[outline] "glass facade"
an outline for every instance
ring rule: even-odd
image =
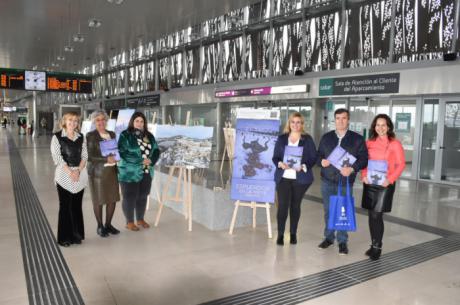
[[[225,14],[165,35],[155,41],[144,43],[84,69],[85,73],[91,73],[95,76],[93,97],[112,96],[156,90],[282,75],[292,75],[299,69],[307,72],[380,65],[395,62],[406,62],[438,59],[453,49],[454,44],[459,45],[458,39],[459,25],[455,23],[456,9],[456,0],[390,0],[368,1],[280,0],[261,0],[244,7],[230,11]]]

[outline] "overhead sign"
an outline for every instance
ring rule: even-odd
[[[0,69],[0,88],[5,89],[22,89],[22,91],[25,87],[24,83],[25,77],[25,72],[24,70],[12,69]]]
[[[320,79],[319,86],[319,96],[349,95],[363,95],[376,94],[399,93],[400,73],[391,73],[389,74],[367,75],[336,78],[332,78]]]
[[[107,110],[117,109],[124,108],[125,106],[124,100],[122,99],[118,100],[114,100],[104,101],[104,108]]]
[[[49,72],[39,71],[31,71],[20,69],[8,69],[0,68],[0,88],[3,89],[29,90],[36,91],[49,91],[60,92],[83,93],[92,94],[92,77],[85,75],[66,73]]]
[[[60,73],[49,72],[47,75],[47,91],[61,91],[75,93],[81,93],[92,94],[92,80],[91,76],[75,74]]]
[[[270,86],[254,88],[250,88],[230,90],[223,90],[215,92],[215,97],[220,98],[234,97],[251,96],[269,95],[276,94],[302,93],[309,92],[310,87],[307,83],[303,85],[280,86],[276,86],[270,87]]]
[[[160,106],[160,94],[155,94],[157,95],[152,95],[140,97],[132,98],[127,100],[127,107],[131,108],[144,107],[155,107]]]

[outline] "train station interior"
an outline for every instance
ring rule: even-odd
[[[460,305],[460,0],[72,0],[0,0],[0,278],[0,305],[81,305],[235,305],[242,304],[317,305]],[[325,232],[331,221],[324,186],[328,181],[329,156],[320,156],[327,135],[332,135],[343,148],[349,133],[357,136],[366,152],[364,167],[351,166],[351,191],[341,197],[352,198],[355,228],[348,230],[348,240],[329,240]],[[383,212],[384,238],[377,244],[372,237],[371,212],[363,203],[369,188],[362,170],[371,166],[372,152],[369,142],[380,136],[377,115],[385,115],[401,148],[401,171],[395,181],[387,180],[394,191],[391,211]],[[281,183],[289,180],[288,169],[301,186],[301,177],[312,177],[299,200],[298,220],[293,220],[294,207],[290,207],[286,232],[279,226],[283,201]],[[303,130],[295,147],[304,145],[297,170],[283,168],[285,159],[276,159],[276,148],[285,133],[293,135],[293,119],[301,117]],[[64,193],[80,197],[82,222],[79,229],[63,220]],[[135,225],[129,213],[130,187],[148,180],[145,206],[136,206]],[[128,135],[139,151],[139,175],[129,168]],[[93,169],[102,157],[101,171],[114,173],[114,190]],[[62,242],[59,231],[68,224],[80,237]],[[114,201],[95,203],[97,182]],[[107,155],[102,147],[104,127],[115,146]],[[314,145],[311,163],[305,159],[305,139]],[[338,117],[345,110],[347,121],[343,136]],[[94,151],[90,137],[99,131],[100,141]],[[68,150],[80,143],[77,162]],[[334,169],[340,182],[345,180],[342,169]],[[70,136],[74,131],[69,118],[76,118],[75,139]],[[67,183],[82,186],[77,191],[67,189]],[[378,255],[369,257],[368,248],[378,250]],[[103,212],[102,228],[95,209]],[[99,129],[98,117],[106,123]]]

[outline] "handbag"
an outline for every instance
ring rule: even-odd
[[[356,222],[354,202],[354,198],[350,195],[350,189],[349,180],[347,176],[346,193],[345,197],[342,194],[342,179],[339,179],[338,191],[337,195],[330,196],[329,201],[329,209],[328,226],[327,226],[329,230],[352,231],[356,231]]]
[[[380,185],[365,184],[363,185],[362,202],[362,208],[374,211],[375,212],[391,212],[394,192],[395,192],[395,182],[387,187],[379,186]]]

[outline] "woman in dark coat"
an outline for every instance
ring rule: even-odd
[[[317,156],[315,145],[311,136],[306,134],[304,130],[304,118],[300,112],[295,112],[290,115],[283,134],[279,136],[275,145],[273,158],[272,160],[277,167],[275,174],[276,187],[279,204],[277,214],[278,232],[277,245],[284,245],[284,231],[288,213],[290,214],[290,244],[297,244],[297,228],[301,211],[300,206],[304,195],[313,181],[313,175],[312,168],[316,162]],[[285,159],[286,150],[298,150],[299,146],[302,148],[298,155],[288,155]]]
[[[97,223],[97,234],[102,237],[106,237],[110,234],[118,234],[121,232],[111,225],[111,223],[116,206],[116,202],[120,200],[116,161],[115,156],[111,155],[104,157],[101,155],[100,141],[115,140],[115,133],[106,130],[106,126],[108,119],[107,114],[102,110],[98,110],[93,112],[91,117],[96,129],[86,134],[88,153],[88,163],[89,185],[93,204],[93,208]],[[104,204],[106,207],[106,220],[104,226],[102,221],[103,208]]]

